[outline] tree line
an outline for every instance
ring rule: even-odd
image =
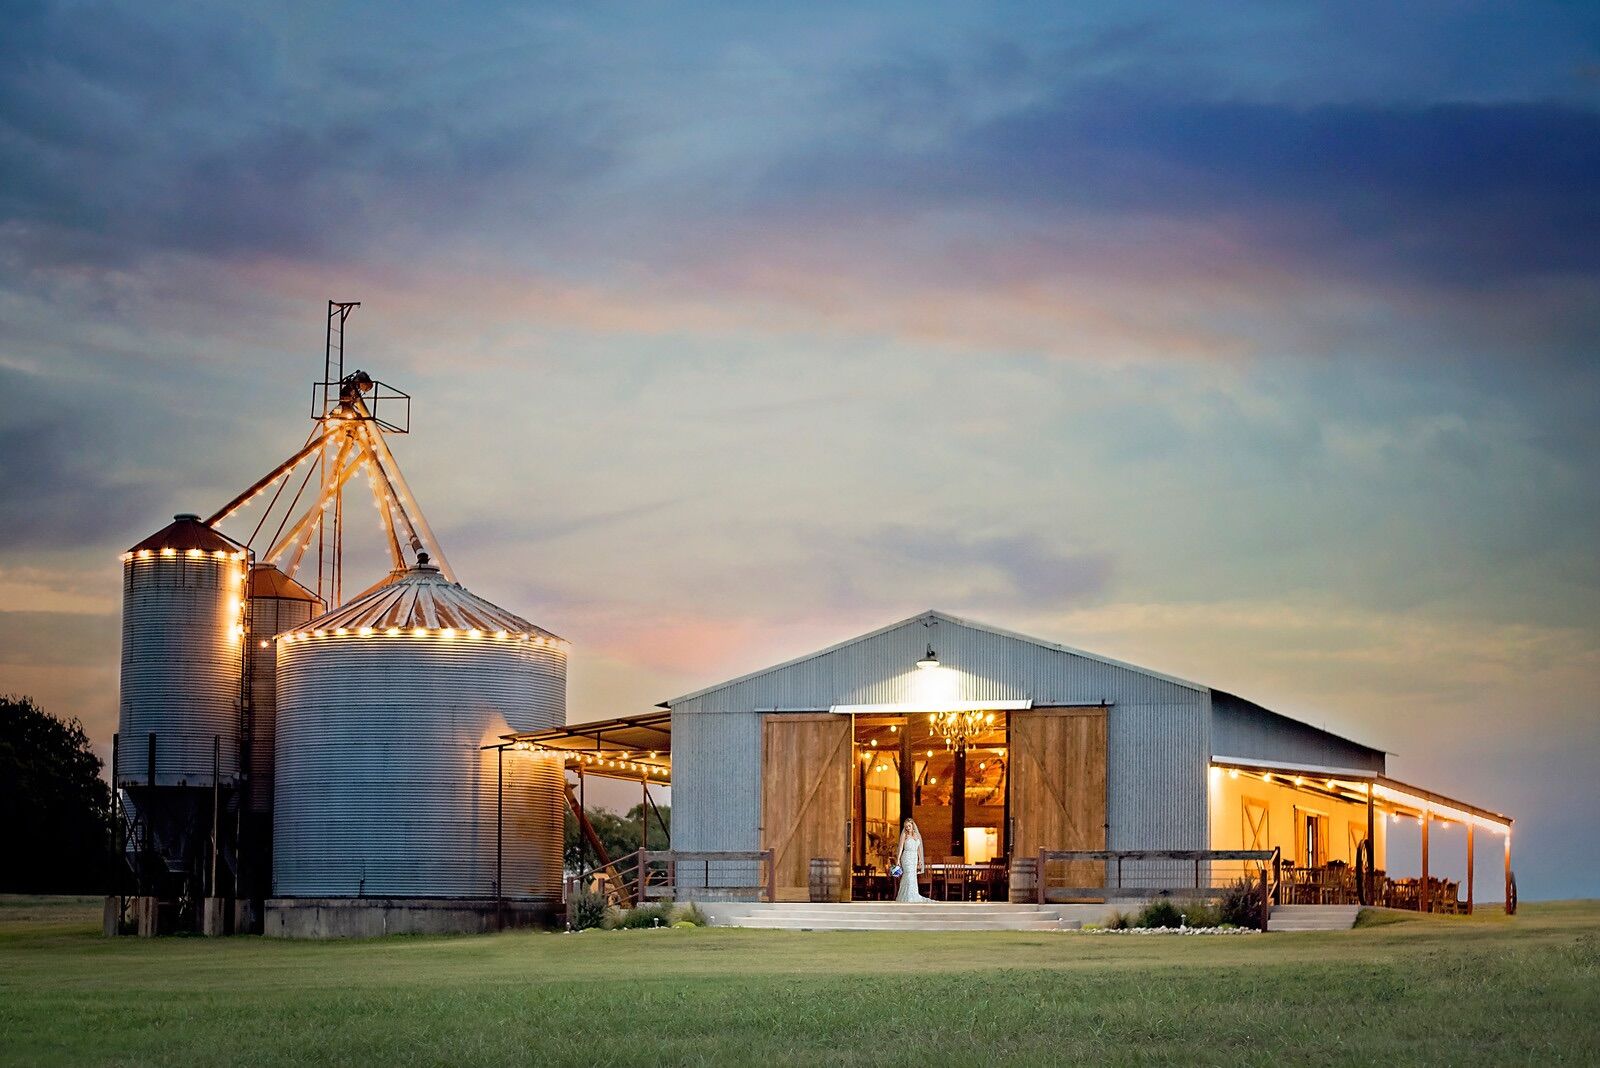
[[[103,893],[108,884],[110,832],[110,785],[100,776],[103,769],[80,720],[52,717],[28,696],[0,695],[0,834],[4,835],[5,864],[0,864],[0,893]]]

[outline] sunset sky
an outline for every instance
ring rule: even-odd
[[[571,720],[620,715],[933,607],[1192,678],[1391,751],[1391,774],[1514,815],[1523,897],[1600,896],[1600,52],[1600,6],[1578,4],[1076,5],[905,4],[452,6],[85,5],[8,2],[0,44],[0,690],[35,694],[52,713],[81,716],[106,753],[116,724],[121,551],[183,511],[211,512],[301,443],[329,298],[356,301],[348,361],[416,394],[412,433],[392,445],[464,584],[572,641]]]

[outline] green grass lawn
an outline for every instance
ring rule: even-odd
[[[1527,905],[1517,917],[1436,918],[1376,916],[1353,932],[1231,937],[1101,937],[1048,933],[790,933],[709,929],[297,943],[251,938],[104,939],[98,935],[99,901],[0,898],[0,1063],[206,1065],[555,1063],[980,1064],[994,1061],[1237,1064],[1600,1063],[1600,901]]]

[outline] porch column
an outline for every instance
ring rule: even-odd
[[[964,858],[966,762],[967,754],[965,748],[958,748],[955,753],[952,785],[951,824],[951,855]]]
[[[1376,904],[1376,884],[1375,880],[1376,860],[1375,816],[1374,807],[1374,784],[1370,780],[1366,785],[1366,817],[1367,867],[1365,873],[1358,873],[1364,880],[1364,903],[1370,905]]]
[[[914,769],[910,745],[909,716],[899,731],[899,802],[900,806],[899,821],[902,828],[906,820],[914,818],[913,773]]]
[[[1474,825],[1470,820],[1467,824],[1466,857],[1467,857],[1466,882],[1467,899],[1466,906],[1467,915],[1472,915],[1474,908]]]
[[[1512,880],[1511,857],[1511,832],[1508,826],[1504,833],[1504,864],[1505,886],[1505,909],[1508,916],[1512,913]]]
[[[1431,895],[1429,885],[1429,833],[1431,822],[1431,810],[1424,807],[1422,819],[1421,846],[1421,870],[1420,911],[1427,912],[1431,911]]]

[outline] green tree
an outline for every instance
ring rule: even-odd
[[[110,788],[100,776],[102,761],[94,752],[79,719],[61,720],[45,712],[28,696],[0,695],[0,825],[8,836],[6,865],[0,866],[0,891],[34,893],[98,891],[106,887]]]
[[[615,860],[640,848],[640,833],[639,824],[641,805],[637,805],[621,816],[609,810],[591,807],[585,809],[589,820],[611,859]],[[581,838],[577,821],[569,808],[565,814],[565,860],[567,868],[575,870],[581,864],[592,865],[598,861],[592,850]],[[646,842],[650,850],[663,850],[670,848],[670,805],[650,809]]]

